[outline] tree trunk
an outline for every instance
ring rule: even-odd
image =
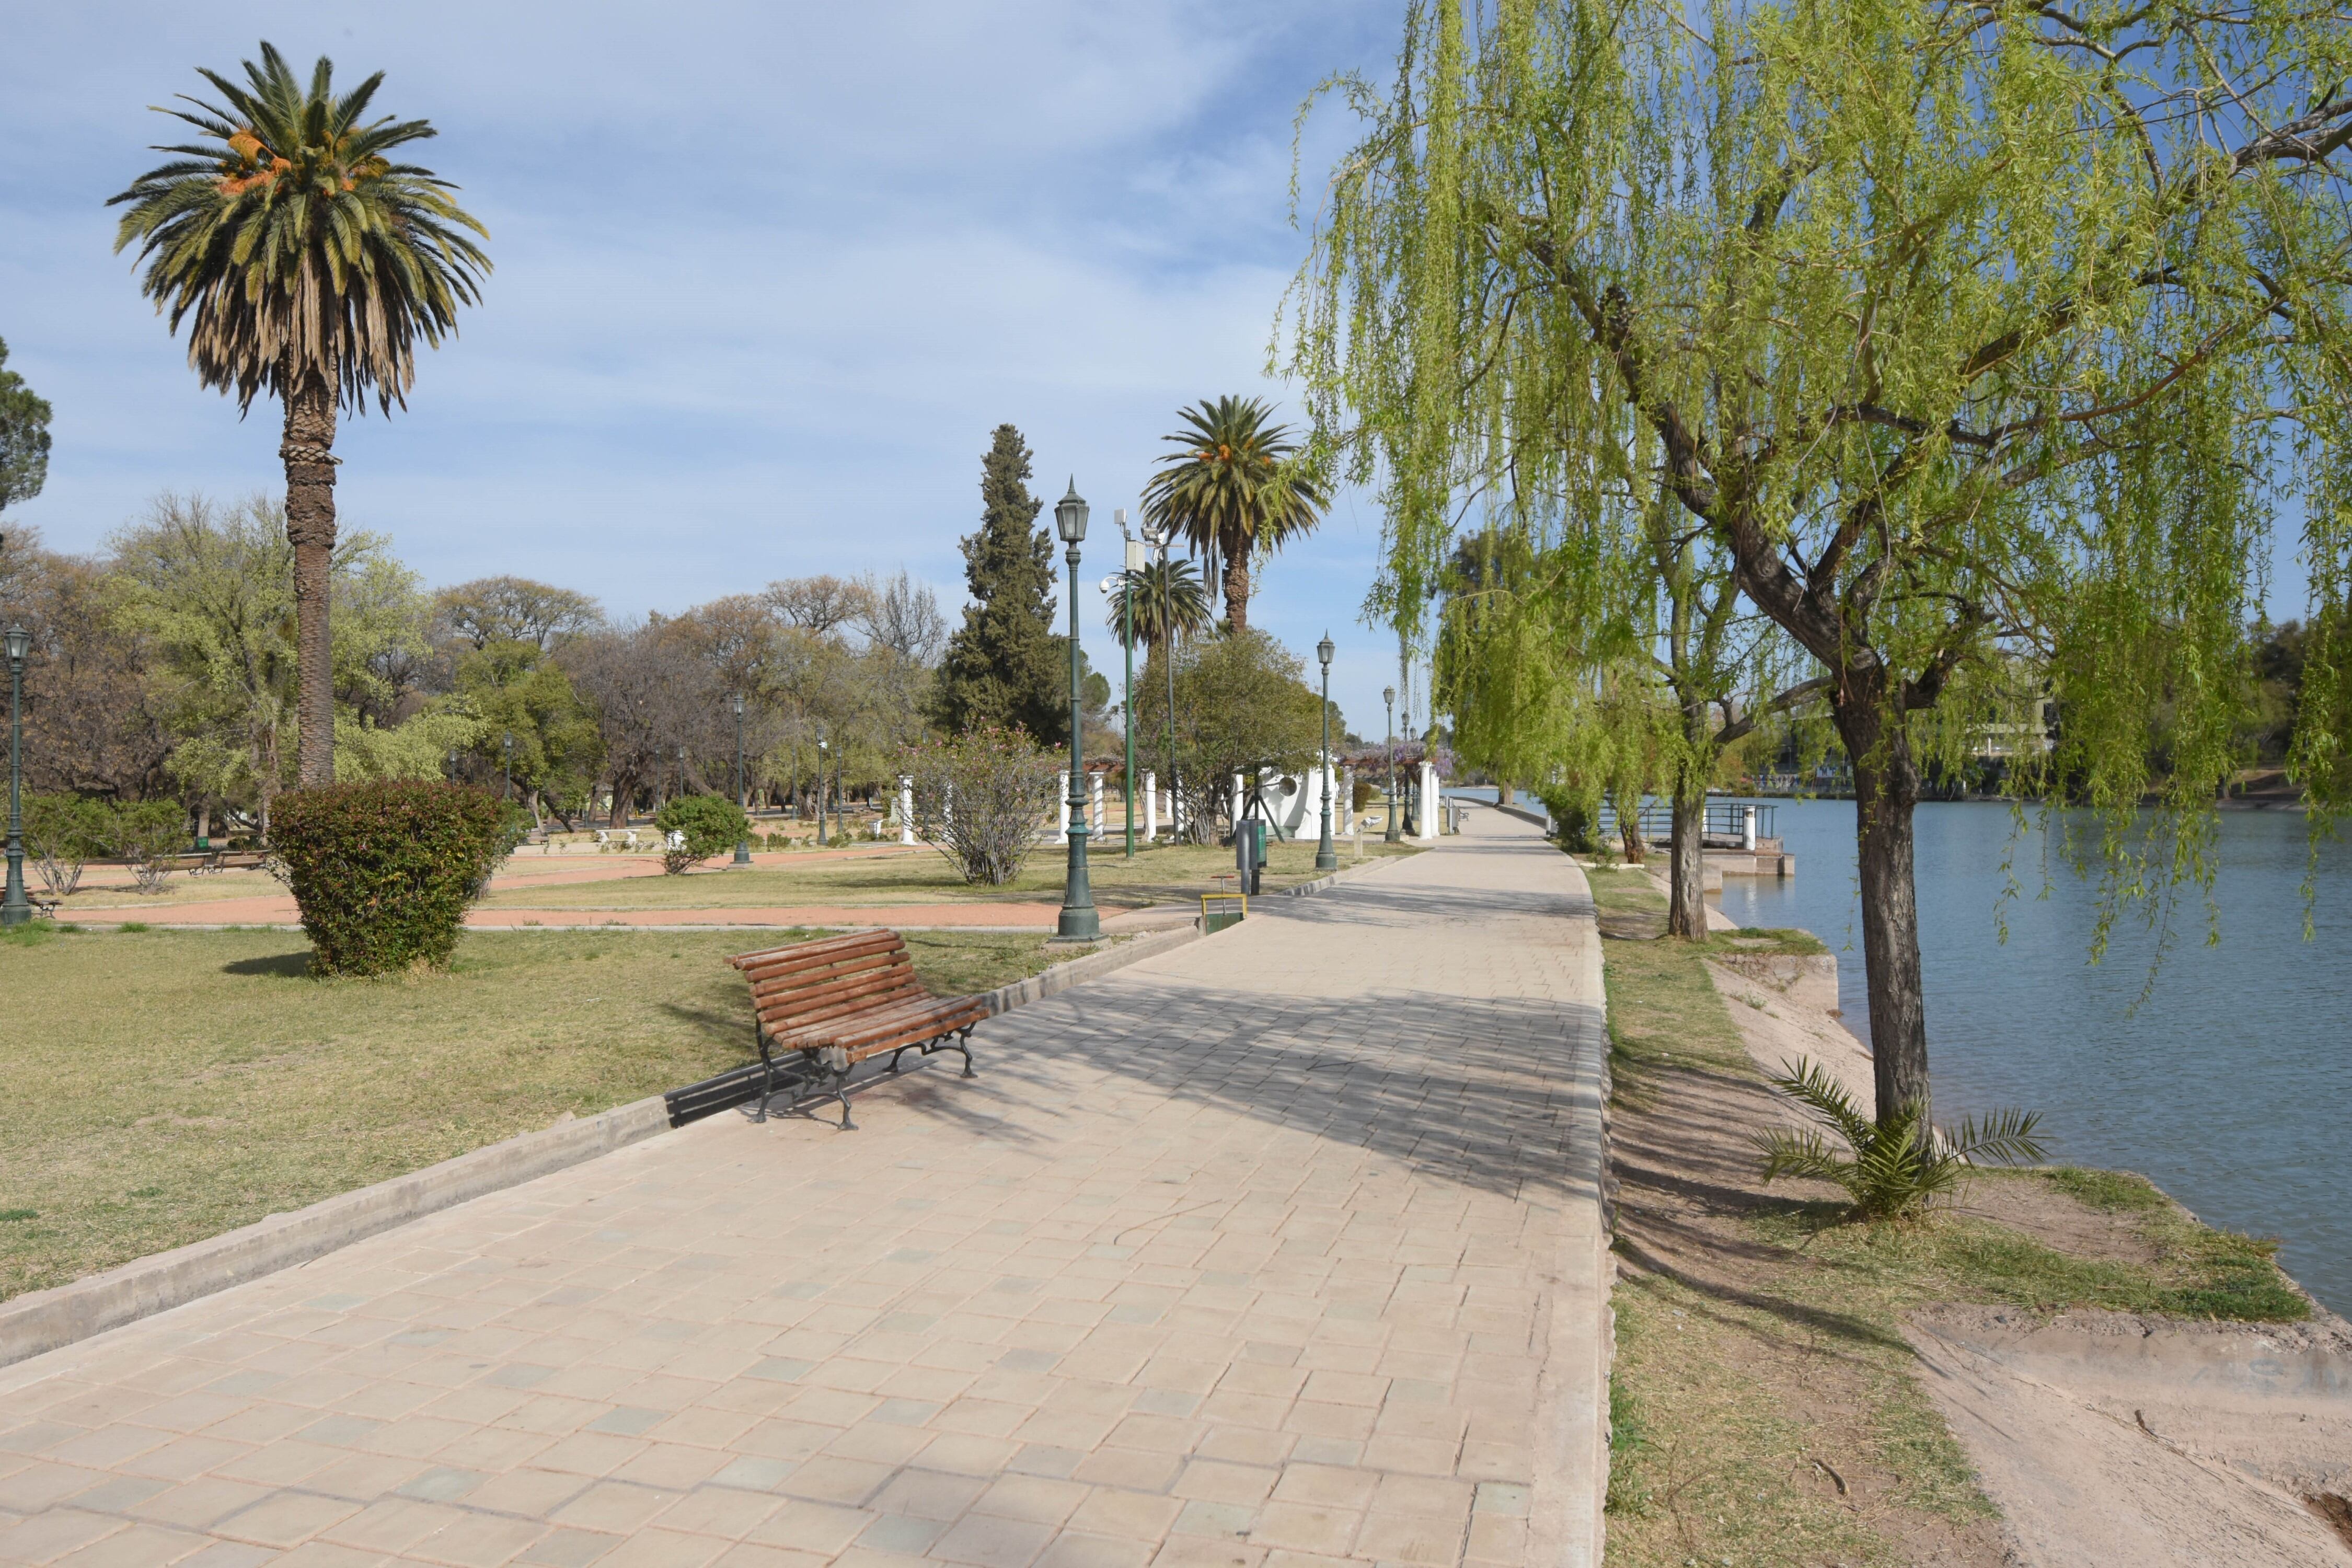
[[[1251,590],[1249,569],[1249,552],[1246,541],[1226,541],[1223,592],[1226,602],[1227,617],[1234,633],[1244,632],[1247,626],[1247,606]]]
[[[1672,803],[1672,821],[1669,860],[1670,901],[1667,935],[1694,942],[1706,940],[1708,929],[1705,901],[1703,842],[1706,798],[1704,776],[1686,764],[1678,768]]]
[[[1853,762],[1857,818],[1859,886],[1878,1117],[1882,1121],[1898,1107],[1915,1101],[1926,1111],[1930,1095],[1917,927],[1913,823],[1920,779],[1904,731],[1889,723],[1874,692],[1858,696],[1832,710]]]
[[[1612,801],[1621,834],[1621,840],[1624,858],[1629,865],[1642,865],[1645,862],[1646,852],[1640,827],[1638,795],[1630,808],[1621,795]]]
[[[331,561],[336,540],[333,442],[336,431],[336,383],[331,364],[297,379],[291,373],[280,380],[286,418],[280,453],[286,477],[287,534],[293,548],[298,650],[298,783],[303,788],[333,783],[333,680],[330,621]]]

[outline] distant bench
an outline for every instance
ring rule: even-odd
[[[976,1077],[968,1043],[971,1030],[991,1015],[991,1004],[983,996],[933,997],[918,979],[899,932],[880,928],[737,955],[727,961],[750,981],[761,1062],[668,1095],[674,1126],[728,1104],[757,1100],[756,1119],[765,1119],[772,1100],[787,1092],[794,1108],[806,1097],[830,1094],[841,1103],[843,1130],[855,1129],[843,1085],[858,1062],[889,1052],[894,1073],[905,1051],[956,1050],[964,1058],[963,1078]]]

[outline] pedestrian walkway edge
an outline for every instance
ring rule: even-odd
[[[1554,1352],[1543,1376],[1553,1384],[1540,1405],[1549,1415],[1543,1436],[1557,1486],[1539,1500],[1534,1540],[1556,1544],[1547,1554],[1530,1560],[1566,1568],[1600,1568],[1603,1559],[1610,1449],[1609,1395],[1614,1343],[1612,1221],[1609,1178],[1607,1110],[1611,1083],[1604,979],[1597,924],[1590,911],[1581,918],[1594,922],[1580,947],[1580,992],[1594,1001],[1570,1019],[1570,1098],[1566,1158],[1570,1207],[1565,1218],[1550,1337]]]
[[[531,1131],[438,1163],[64,1285],[0,1301],[0,1368],[305,1262],[431,1214],[565,1169],[670,1130],[665,1100],[659,1094],[590,1117]],[[1202,937],[1196,924],[1134,938],[985,994],[993,1016]]]

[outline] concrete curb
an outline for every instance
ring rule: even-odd
[[[1564,1217],[1559,1287],[1553,1298],[1550,1339],[1558,1359],[1546,1368],[1543,1396],[1545,1467],[1558,1485],[1539,1490],[1535,1536],[1555,1546],[1548,1560],[1577,1568],[1600,1568],[1603,1556],[1610,1457],[1610,1387],[1614,1342],[1612,1213],[1608,1159],[1609,1046],[1604,981],[1597,923],[1583,945],[1581,988],[1595,1003],[1570,1019],[1567,1044],[1570,1056],[1569,1131],[1563,1165],[1570,1197]]]
[[[570,1167],[671,1130],[664,1098],[656,1095],[584,1119],[530,1131],[430,1166],[85,1279],[0,1302],[0,1368],[331,1253],[405,1223]],[[993,1016],[1202,937],[1195,924],[1130,939],[986,994]]]

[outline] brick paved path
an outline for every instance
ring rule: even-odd
[[[1266,898],[1244,925],[985,1025],[977,1081],[934,1068],[856,1095],[859,1131],[725,1116],[383,1235],[310,1264],[0,1372],[0,1562],[49,1564],[1227,1564],[1563,1563],[1588,1498],[1554,1496],[1562,1429],[1591,1425],[1559,1394],[1592,1358],[1596,1310],[1562,1311],[1595,1203],[1567,1140],[1573,1068],[1598,1066],[1595,941],[1580,875],[1524,826],[1481,810],[1462,839],[1305,899]]]

